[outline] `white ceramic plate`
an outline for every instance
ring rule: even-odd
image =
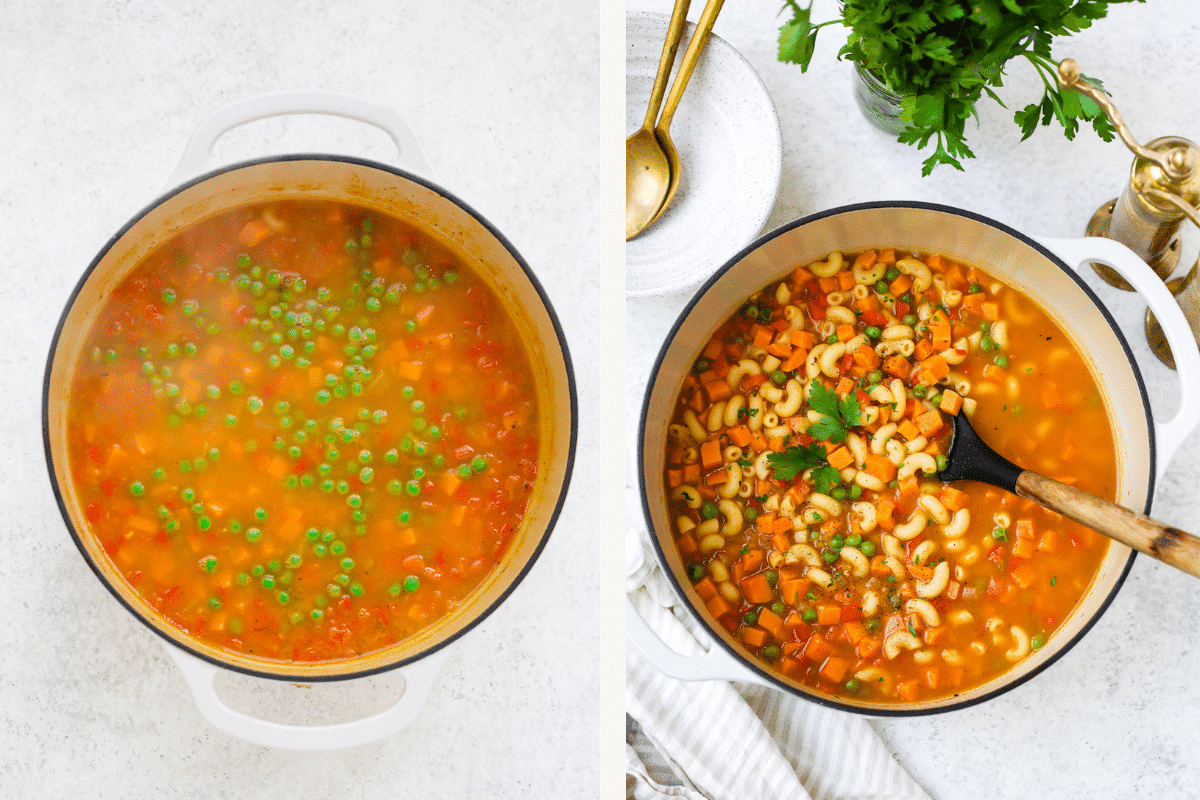
[[[745,59],[725,41],[713,34],[707,43],[672,122],[670,134],[679,151],[683,170],[678,190],[672,205],[652,227],[626,244],[627,293],[630,297],[664,294],[697,284],[759,235],[773,206],[781,176],[782,150],[780,129],[775,110],[764,84]],[[642,126],[670,16],[646,12],[627,13],[626,110],[627,136]],[[688,23],[676,59],[677,67],[696,26]]]

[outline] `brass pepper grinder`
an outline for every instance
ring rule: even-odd
[[[1103,236],[1122,242],[1141,258],[1165,281],[1177,265],[1180,254],[1179,229],[1186,218],[1200,227],[1200,149],[1191,141],[1178,137],[1162,137],[1142,146],[1137,143],[1108,97],[1081,77],[1078,65],[1073,59],[1064,59],[1058,68],[1061,87],[1080,92],[1095,101],[1108,116],[1122,140],[1135,155],[1128,183],[1119,197],[1104,204],[1092,217],[1085,232],[1089,236]],[[1200,343],[1200,282],[1197,278],[1198,260],[1185,277],[1166,283],[1179,302],[1196,338]],[[1172,369],[1175,363],[1161,329],[1148,309],[1146,317],[1146,335],[1155,354]],[[1133,288],[1109,267],[1093,263],[1093,267],[1108,284],[1127,291]]]

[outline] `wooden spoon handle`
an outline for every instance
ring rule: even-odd
[[[1200,578],[1200,538],[1073,487],[1026,469],[1017,478],[1016,493],[1147,555],[1196,577]]]
[[[656,131],[668,131],[676,109],[699,58],[703,47],[711,31],[724,0],[708,0],[682,59],[674,81],[666,100],[665,107],[656,127]]]
[[[676,0],[670,21],[651,94],[643,127],[648,130],[653,130],[666,88],[666,84],[672,68],[686,22],[686,15],[690,5],[690,0]]]

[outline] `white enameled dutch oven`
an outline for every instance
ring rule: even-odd
[[[258,744],[298,750],[324,750],[364,744],[400,730],[415,720],[453,643],[493,611],[526,575],[546,543],[564,499],[575,454],[577,410],[574,380],[563,332],[546,295],[528,265],[503,236],[475,211],[432,181],[432,172],[411,129],[391,110],[351,96],[319,92],[291,92],[253,98],[220,109],[197,126],[165,194],[132,218],[102,249],[72,292],[53,340],[44,382],[43,427],[51,482],[68,528],[89,566],[123,606],[164,640],[166,650],[183,672],[200,712],[219,730]],[[259,660],[226,651],[187,636],[155,613],[114,568],[91,532],[69,479],[66,412],[71,373],[88,330],[106,296],[139,261],[182,228],[232,208],[283,197],[347,201],[413,222],[458,252],[506,304],[526,346],[536,378],[541,430],[538,476],[521,527],[500,563],[461,607],[418,634],[386,650],[343,661],[306,664]],[[215,693],[214,680],[222,669],[293,683],[348,680],[397,669],[406,682],[403,696],[389,709],[361,720],[326,726],[291,726],[254,718],[226,706]],[[210,153],[217,139],[235,126],[273,116],[316,113],[368,122],[388,134],[400,152],[396,165],[334,155],[283,155],[212,168]]]
[[[1177,449],[1200,421],[1200,356],[1186,320],[1161,280],[1125,246],[1104,238],[1057,240],[1029,237],[993,221],[959,209],[922,203],[873,203],[840,208],[803,218],[765,235],[726,263],[696,294],[676,322],[660,352],[648,386],[639,427],[638,477],[645,517],[659,565],[692,616],[702,624],[714,643],[703,657],[683,657],[669,648],[654,634],[627,600],[627,636],[663,673],[685,680],[723,679],[754,682],[844,710],[880,716],[916,715],[943,712],[976,704],[1023,683],[1059,658],[1090,629],[1113,599],[1132,564],[1135,552],[1114,541],[1089,591],[1048,644],[1004,674],[975,689],[953,697],[906,704],[880,704],[831,698],[762,668],[741,653],[732,636],[708,612],[691,587],[674,544],[663,479],[667,429],[684,377],[718,325],[739,310],[748,294],[787,275],[797,265],[825,258],[830,251],[854,252],[883,247],[938,253],[983,269],[1033,298],[1071,337],[1093,369],[1110,412],[1118,454],[1118,503],[1149,514],[1155,484]],[[1128,345],[1109,313],[1075,272],[1091,262],[1107,263],[1123,275],[1141,293],[1162,324],[1174,352],[1179,354],[1180,407],[1173,420],[1154,423],[1143,381]],[[629,562],[630,573],[639,567],[640,545]]]

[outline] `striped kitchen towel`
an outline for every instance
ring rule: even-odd
[[[722,681],[682,682],[657,671],[632,644],[627,643],[626,709],[644,738],[642,748],[627,746],[627,795],[634,798],[683,798],[687,800],[795,800],[929,800],[929,796],[899,767],[865,718],[830,709],[766,687]],[[678,603],[643,535],[630,538],[629,547],[641,543],[642,559],[632,558],[626,589],[639,613],[664,642],[681,654],[695,656],[705,652],[699,643],[710,641]]]

